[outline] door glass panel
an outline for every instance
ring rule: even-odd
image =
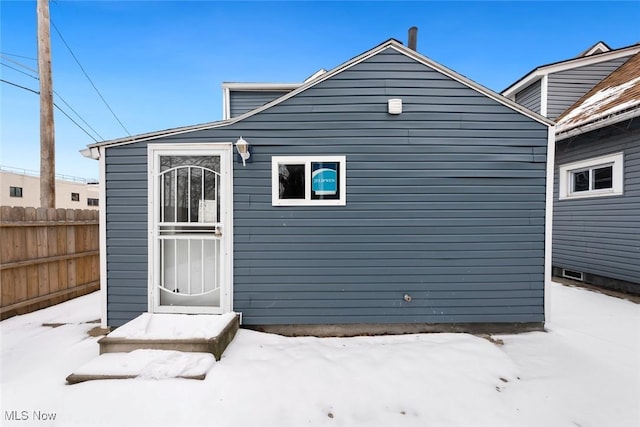
[[[199,210],[199,202],[204,199],[203,194],[203,175],[204,177],[203,169],[197,168],[192,168],[190,176],[190,192],[191,196],[189,201],[190,203],[190,215],[189,222],[198,222]]]
[[[161,190],[162,192],[161,197],[161,222],[175,222],[175,209],[174,180],[174,173],[168,171],[168,173],[161,175]]]
[[[220,217],[219,190],[220,156],[160,156],[161,198],[161,222],[217,222]]]

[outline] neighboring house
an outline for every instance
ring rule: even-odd
[[[557,121],[556,132],[553,243],[553,266],[554,274],[617,290],[640,294],[640,52],[640,44],[612,51],[601,41],[579,58],[539,68],[537,72],[547,79],[548,88],[540,92],[546,96],[549,115]],[[519,92],[517,83],[505,94],[523,102],[527,87]],[[571,97],[567,96],[568,88],[572,88]],[[563,70],[556,75],[551,70]],[[554,84],[562,80],[565,86]]]
[[[228,120],[134,136],[91,145],[83,153],[99,160],[105,209],[100,211],[104,325],[119,326],[143,312],[170,313],[241,313],[244,325],[301,333],[328,331],[413,331],[435,329],[529,330],[543,328],[545,317],[544,281],[550,273],[550,252],[544,237],[550,234],[551,166],[547,166],[547,146],[553,147],[552,122],[402,45],[392,39],[319,76],[258,107],[235,116],[227,110]],[[234,92],[225,95],[233,111]],[[244,163],[237,151],[251,155]]]
[[[640,43],[620,49],[612,50],[603,42],[599,42],[575,58],[538,67],[531,71],[502,92],[504,96],[552,120],[556,119],[586,93],[635,54],[640,52]]]
[[[40,180],[38,172],[15,168],[0,166],[0,206],[35,207],[40,207]],[[56,175],[55,189],[56,193],[56,208],[75,209],[99,209],[99,183],[76,177],[61,175]]]

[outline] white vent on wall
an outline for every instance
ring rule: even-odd
[[[388,113],[394,115],[398,115],[402,113],[402,99],[389,99],[388,102]]]

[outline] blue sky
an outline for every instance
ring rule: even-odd
[[[601,39],[615,49],[640,42],[640,2],[526,2],[338,1],[223,2],[219,1],[83,1],[55,0],[50,3],[51,17],[71,49],[129,133],[134,134],[219,120],[222,114],[221,82],[300,82],[321,68],[330,69],[392,37],[406,43],[408,27],[418,26],[418,52],[498,92],[539,65],[574,57]],[[39,96],[1,82],[0,87],[0,165],[39,170]],[[38,81],[7,66],[32,74],[25,66],[36,69],[36,0],[0,1],[1,78],[38,91]],[[52,27],[52,54],[54,90],[101,135],[95,139],[112,139],[127,135],[93,89]],[[98,177],[98,162],[82,158],[78,151],[94,141],[56,110],[56,173],[92,178]],[[55,101],[76,120],[80,120],[59,100]]]

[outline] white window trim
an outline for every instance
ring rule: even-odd
[[[570,163],[559,166],[559,200],[575,199],[599,197],[614,196],[623,194],[623,172],[624,168],[623,161],[623,152],[620,152],[612,154]],[[583,169],[590,169],[599,166],[605,166],[608,165],[613,165],[612,180],[613,178],[612,188],[575,192],[571,192],[571,173]]]
[[[346,206],[346,156],[272,156],[272,206]],[[324,199],[316,200],[311,198],[311,165],[312,162],[338,162],[340,180],[339,185],[340,199]],[[305,170],[305,199],[279,199],[279,164],[305,164]]]

